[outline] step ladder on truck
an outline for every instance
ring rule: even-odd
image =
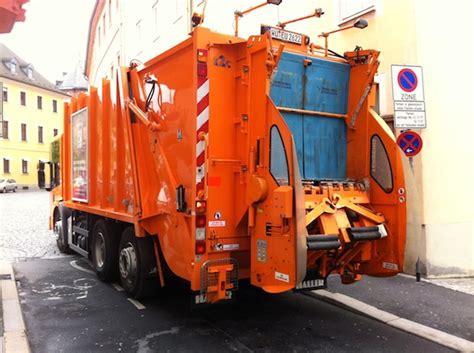
[[[401,160],[393,135],[385,123],[371,107],[374,101],[374,76],[377,70],[379,53],[374,50],[358,50],[336,57],[316,49],[303,34],[292,34],[292,41],[274,38],[272,28],[263,26],[261,34],[245,39],[213,32],[203,27],[196,27],[188,39],[144,64],[121,68],[114,83],[104,78],[100,92],[92,86],[88,95],[82,93],[65,106],[64,133],[61,138],[61,184],[53,189],[51,223],[62,251],[74,251],[91,259],[98,277],[106,282],[119,277],[124,288],[132,296],[142,296],[150,277],[158,278],[162,287],[167,283],[166,271],[189,282],[196,303],[211,303],[233,297],[241,279],[249,279],[252,285],[271,293],[326,287],[327,276],[336,272],[347,285],[360,279],[361,275],[392,276],[402,271],[405,239],[405,191]]]

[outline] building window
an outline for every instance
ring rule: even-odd
[[[3,139],[8,139],[9,137],[8,121],[3,121],[2,124],[2,135]]]
[[[33,69],[30,67],[28,67],[27,70],[28,77],[31,79],[33,79]]]
[[[58,135],[58,129],[54,128],[56,129],[53,129],[53,135],[54,137]]]
[[[58,112],[57,104],[57,100],[52,100],[52,102],[53,112],[56,113]]]
[[[43,139],[43,128],[42,126],[38,126],[38,141],[39,143],[43,143],[44,142]]]
[[[7,87],[3,87],[3,102],[8,102],[8,89]]]
[[[103,22],[102,20],[103,24],[103,33],[105,39],[106,29],[106,16],[104,12],[103,17]]]
[[[375,0],[339,0],[339,19],[341,23],[348,21],[364,14],[375,9]]]
[[[12,61],[10,64],[10,69],[11,73],[16,73],[16,65],[17,65],[16,63]]]
[[[3,173],[5,174],[9,174],[10,172],[10,161],[8,159],[4,158],[3,161]]]
[[[23,159],[22,160],[22,173],[24,174],[28,174],[28,161]]]
[[[27,125],[24,123],[22,123],[21,126],[21,141],[27,141]]]
[[[41,96],[37,96],[37,107],[38,109],[42,109],[42,98]]]
[[[22,106],[26,106],[26,92],[21,91],[20,94],[20,102]]]

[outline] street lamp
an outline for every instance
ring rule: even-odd
[[[329,55],[328,54],[328,38],[331,34],[346,30],[353,28],[363,29],[367,27],[369,25],[368,24],[367,20],[363,19],[359,19],[351,25],[328,32],[324,32],[319,35],[318,34],[318,38],[324,37],[325,39],[325,56]]]
[[[265,2],[243,11],[236,10],[234,13],[235,19],[235,36],[238,36],[238,27],[239,19],[245,15],[257,9],[267,5],[270,4],[277,5],[277,6],[281,4],[282,0],[266,0],[266,2]]]

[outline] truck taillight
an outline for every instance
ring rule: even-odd
[[[197,255],[201,255],[205,253],[206,251],[206,241],[204,240],[200,241],[196,241],[195,252]]]
[[[207,77],[207,63],[203,62],[198,62],[197,70],[198,72],[198,76],[201,77]]]
[[[199,49],[197,51],[197,69],[198,77],[206,78],[208,74],[208,70],[207,65],[208,54],[207,50]]]
[[[195,253],[199,255],[206,253],[206,221],[207,223],[206,214],[206,201],[196,201],[195,208],[196,215],[195,216]]]
[[[196,215],[196,228],[202,228],[206,226],[206,215]]]
[[[205,214],[207,205],[206,206],[206,201],[196,201],[196,214]]]

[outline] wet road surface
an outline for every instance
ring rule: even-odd
[[[56,259],[32,259],[14,264],[28,335],[33,353],[46,352],[259,352],[404,352],[412,351],[449,352],[446,348],[370,319],[317,300],[306,295],[293,293],[271,296],[249,288],[240,289],[236,302],[197,308],[190,306],[190,294],[185,285],[177,283],[138,303],[132,303],[120,287],[100,282],[90,270],[85,261],[74,255]]]

